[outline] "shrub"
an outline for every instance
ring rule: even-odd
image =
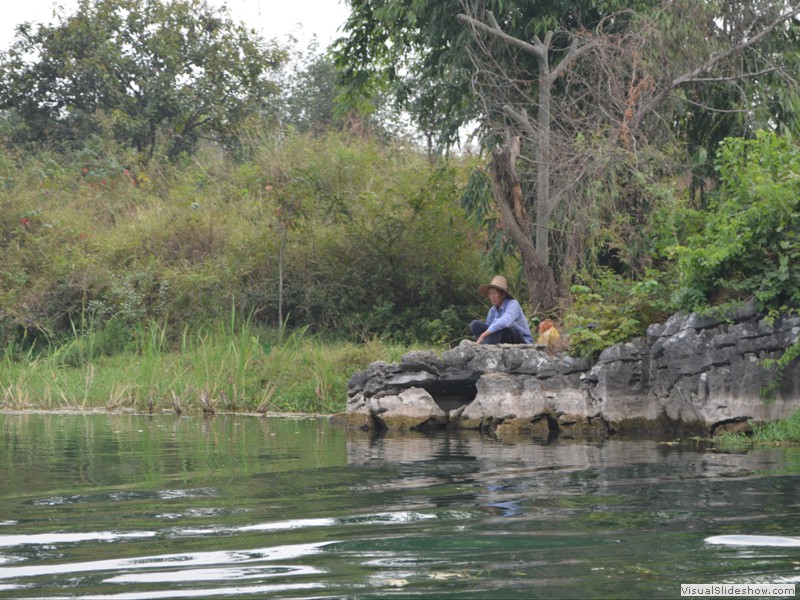
[[[687,236],[686,241],[670,249],[677,258],[680,286],[674,298],[677,307],[692,310],[720,302],[755,297],[759,308],[764,310],[800,306],[800,226],[800,149],[787,138],[762,131],[753,139],[726,139],[721,146],[717,166],[719,185],[707,210],[688,210],[691,219],[702,224]]]
[[[117,329],[133,331],[151,321],[165,326],[170,344],[186,323],[196,328],[224,319],[231,309],[251,316],[255,325],[304,327],[360,339],[387,337],[405,341],[448,341],[460,336],[476,296],[474,290],[482,280],[479,239],[456,205],[466,171],[457,163],[435,168],[413,151],[340,135],[271,137],[265,133],[250,153],[253,160],[238,164],[213,146],[184,161],[160,163],[156,159],[133,173],[125,165],[133,158],[123,152],[115,159],[114,143],[93,139],[84,152],[62,156],[7,154],[0,156],[0,185],[7,187],[0,199],[0,343],[37,339],[44,345],[71,339],[89,318],[97,336],[109,328],[109,347],[127,347],[132,341]],[[282,324],[278,318],[280,267],[284,267]],[[83,348],[75,343],[78,363]]]
[[[564,327],[568,334],[573,353],[584,356],[595,356],[607,347],[645,334],[648,325],[663,319],[668,315],[669,306],[664,294],[665,284],[660,280],[662,273],[649,270],[642,281],[631,281],[607,269],[599,269],[593,279],[584,284],[574,284],[571,289],[573,302],[564,318]]]

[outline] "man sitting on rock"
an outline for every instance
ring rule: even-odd
[[[495,276],[490,283],[479,286],[478,292],[489,298],[492,305],[488,313],[486,321],[473,320],[470,325],[470,329],[478,344],[497,344],[501,343],[514,344],[529,344],[533,343],[532,335],[526,318],[518,301],[514,299],[509,291],[506,278],[502,276]]]

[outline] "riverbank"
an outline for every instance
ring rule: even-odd
[[[184,332],[179,341],[169,341],[165,332],[153,324],[130,351],[108,356],[99,352],[90,336],[79,336],[64,345],[36,354],[32,352],[12,358],[12,349],[7,348],[0,361],[0,411],[7,414],[19,412],[92,412],[202,414],[206,413],[292,417],[326,417],[344,410],[347,396],[347,379],[354,373],[377,361],[398,361],[412,348],[377,340],[361,343],[327,339],[309,333],[304,329],[281,335],[278,331],[256,329],[245,322],[235,325],[224,325],[193,334]],[[714,439],[720,449],[741,450],[754,446],[775,444],[800,445],[800,416],[799,412],[787,418],[764,424],[754,424],[748,435],[727,433]]]
[[[0,361],[0,410],[129,410],[137,412],[179,411],[189,413],[202,413],[210,410],[226,412],[330,414],[344,409],[347,396],[347,380],[351,373],[377,360],[397,360],[410,348],[376,340],[365,343],[332,340],[311,334],[304,329],[281,335],[278,331],[258,330],[244,322],[233,326],[224,325],[193,334],[187,331],[177,340],[169,341],[165,331],[154,325],[140,334],[134,347],[125,352],[109,355],[98,352],[97,341],[88,336],[80,336],[61,346],[38,353],[31,351],[25,354],[6,349]]]
[[[440,355],[432,352],[409,353],[398,363],[378,362],[350,378],[347,418],[350,427],[383,430],[478,429],[502,436],[524,434],[537,438],[604,439],[618,435],[670,440],[688,436],[717,436],[723,433],[751,432],[753,426],[788,419],[800,410],[800,373],[796,351],[800,332],[800,317],[794,314],[764,316],[751,305],[717,317],[677,313],[663,323],[650,325],[646,336],[608,347],[594,363],[562,352],[554,354],[543,346],[525,345],[481,346],[467,340]]]

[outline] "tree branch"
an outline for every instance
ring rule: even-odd
[[[751,78],[781,70],[780,67],[772,67],[758,71],[745,73],[736,76],[718,77],[708,77],[702,78],[696,77],[685,83],[716,83],[736,81],[740,81],[743,79]]]
[[[640,107],[629,121],[630,128],[634,129],[645,114],[659,104],[676,88],[688,83],[708,81],[715,81],[715,78],[700,78],[700,74],[709,72],[716,67],[724,60],[758,43],[780,25],[790,19],[800,14],[800,7],[796,7],[790,11],[781,15],[754,36],[734,46],[719,54],[713,55],[707,60],[689,72],[679,76],[666,83],[660,91],[652,96],[647,104]],[[723,81],[741,80],[758,75],[760,73],[744,73],[740,75],[718,80]]]
[[[501,30],[493,16],[491,17],[495,26],[490,26],[465,14],[458,14],[457,19],[462,25],[469,26],[481,32],[498,38],[509,45],[520,49],[540,59],[544,56],[546,49],[538,38],[535,38],[535,43],[531,44],[510,35]]]
[[[573,37],[571,45],[567,53],[564,57],[552,71],[551,78],[554,80],[575,60],[591,48],[592,43],[587,43],[579,47],[578,44],[578,38]]]
[[[527,112],[524,108],[518,111],[508,104],[505,104],[502,108],[503,112],[518,124],[527,134],[533,138],[535,138],[537,134],[535,129],[531,123],[530,119],[527,114]]]
[[[697,80],[700,74],[710,71],[718,65],[723,60],[748,48],[753,46],[759,42],[781,24],[786,21],[800,14],[800,6],[789,12],[782,15],[751,38],[736,45],[717,55],[713,56],[693,70],[674,79],[670,82],[669,89],[673,89],[683,84]],[[746,77],[746,75],[742,75],[740,79]]]
[[[494,36],[510,46],[518,48],[529,54],[533,55],[541,62],[546,61],[547,53],[552,41],[553,32],[548,30],[544,43],[535,36],[533,44],[519,39],[504,32],[500,27],[492,13],[487,11],[487,19],[490,25],[464,14],[457,15],[457,19],[462,25],[469,26],[488,35]],[[574,37],[566,54],[553,70],[544,74],[552,81],[562,74],[571,64],[591,47],[591,42],[580,46],[578,38]]]

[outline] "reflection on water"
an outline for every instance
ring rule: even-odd
[[[347,435],[320,419],[267,419],[247,417],[179,418],[171,416],[0,414],[0,495],[0,597],[82,598],[278,597],[282,598],[401,597],[603,598],[678,597],[680,583],[780,583],[800,581],[799,455],[796,449],[771,449],[739,454],[720,454],[692,443],[672,445],[643,441],[504,443],[469,432],[398,436]]]
[[[706,539],[705,542],[711,544],[715,544],[752,547],[757,546],[800,547],[800,538],[791,537],[773,536],[743,535],[725,535],[721,536],[713,536]]]

